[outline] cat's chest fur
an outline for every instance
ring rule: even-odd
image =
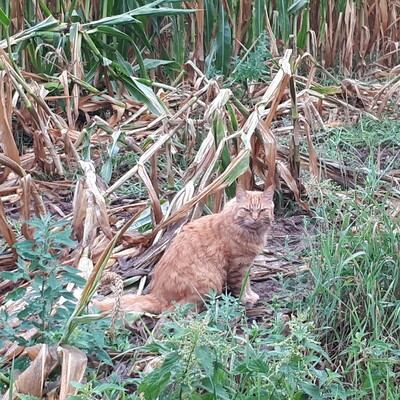
[[[273,210],[272,193],[258,192],[245,192],[237,195],[236,199],[228,203],[220,213],[200,218],[186,225],[181,232],[177,235],[156,267],[152,286],[152,290],[160,293],[174,292],[175,287],[185,287],[185,291],[193,287],[195,293],[207,294],[211,289],[220,293],[224,285],[235,286],[241,284],[256,255],[260,253],[265,245],[267,237],[273,217]],[[169,284],[173,280],[176,286]]]

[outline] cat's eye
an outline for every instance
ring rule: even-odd
[[[264,208],[260,209],[260,212],[264,212],[267,211],[267,208]]]
[[[252,211],[248,208],[244,208],[242,209],[246,212],[250,212]]]

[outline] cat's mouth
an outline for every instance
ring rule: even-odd
[[[247,229],[256,230],[263,228],[265,229],[266,228],[272,226],[273,222],[273,220],[262,220],[258,219],[256,220],[248,219],[241,222],[241,226]]]

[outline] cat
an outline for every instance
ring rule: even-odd
[[[255,257],[264,248],[274,216],[273,186],[268,187],[264,192],[246,191],[238,186],[235,198],[228,202],[220,213],[201,217],[187,224],[173,240],[156,266],[150,286],[150,294],[138,296],[129,294],[122,297],[121,302],[121,311],[147,312],[157,314],[165,311],[174,309],[174,303],[180,304],[193,303],[199,310],[204,305],[203,300],[211,290],[221,295],[226,285],[235,296],[239,297],[244,280]],[[248,303],[255,304],[260,297],[251,289],[248,278],[241,300],[244,304]],[[93,302],[102,311],[110,310],[114,307],[116,300],[112,298]]]

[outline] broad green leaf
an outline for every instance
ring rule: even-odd
[[[178,369],[182,369],[181,362],[181,356],[176,350],[166,355],[163,365],[159,368],[155,369],[145,377],[139,386],[138,391],[140,393],[144,393],[146,399],[151,400],[156,400],[165,391],[167,387],[171,382],[171,378],[172,372]]]
[[[220,2],[218,16],[217,32],[216,41],[216,57],[215,64],[216,68],[220,71],[225,75],[227,75],[228,70],[230,63],[232,48],[232,31],[229,23],[229,19],[223,6],[223,2]]]
[[[196,347],[195,352],[197,358],[200,364],[205,371],[207,375],[211,375],[213,372],[213,358],[208,348],[204,347]]]
[[[236,114],[232,105],[228,102],[226,105],[229,115],[233,130],[236,131],[238,130],[238,126],[239,126]]]
[[[217,111],[216,114],[213,125],[213,129],[215,137],[215,142],[217,147],[224,138],[225,140],[227,130],[224,118],[222,117],[220,112]],[[221,155],[220,171],[223,172],[229,166],[231,162],[231,158],[230,153],[227,146],[227,143],[225,143]],[[235,187],[228,187],[226,190],[230,198],[235,195]]]
[[[326,20],[328,8],[328,2],[324,0],[324,1],[321,2],[320,11],[320,19],[319,17],[320,23],[320,28],[319,26],[321,41],[322,41],[325,35],[326,25]],[[338,11],[342,12],[345,10],[340,10],[340,6]]]
[[[116,63],[117,61],[119,67],[117,68],[120,70],[125,74],[129,76],[135,75],[134,74],[135,69],[132,66],[124,57],[119,51],[117,51],[115,52],[116,56]],[[147,78],[143,77],[141,77],[145,79]]]
[[[306,45],[307,35],[310,28],[309,19],[309,10],[305,9],[302,14],[301,17],[301,27],[299,33],[298,31],[297,40],[297,47],[304,50]]]
[[[204,36],[204,42],[206,53],[209,53],[211,49],[212,39],[212,34],[217,15],[215,6],[215,2],[212,0],[204,0]]]
[[[322,397],[321,396],[321,392],[317,385],[311,384],[313,383],[309,383],[303,382],[305,383],[301,383],[300,385],[305,394],[309,395],[314,400],[321,400],[324,398]]]
[[[40,0],[38,1],[41,9],[46,17],[52,16],[52,12],[50,10],[46,5],[43,0]]]
[[[160,66],[168,65],[177,70],[180,70],[180,65],[174,61],[167,60],[147,59],[143,59],[143,63],[146,70],[157,68]],[[136,72],[139,70],[139,66],[137,65],[133,67],[133,71]]]
[[[211,72],[213,67],[213,62],[214,62],[217,51],[217,43],[216,39],[213,39],[211,43],[211,47],[209,52],[205,60],[205,73],[206,75],[210,75]]]
[[[289,39],[290,31],[290,25],[289,14],[287,6],[288,1],[286,0],[278,0],[279,26],[281,34],[281,36],[285,44],[287,44]]]
[[[309,0],[297,0],[292,3],[292,4],[287,10],[287,12],[294,15],[296,14],[303,8],[307,5]]]
[[[141,22],[131,16],[131,12],[129,13],[124,14],[108,17],[106,17],[96,21],[89,22],[85,24],[82,24],[83,27],[94,27],[110,25],[119,25],[136,23],[140,24]]]
[[[147,72],[141,53],[139,49],[133,41],[133,46],[136,57],[136,60],[140,69],[141,73],[141,78],[147,79],[149,78]]]
[[[228,167],[225,171],[229,171],[224,179],[224,184],[225,182],[228,186],[230,185],[240,176],[246,171],[249,166],[250,150],[244,150],[239,153],[239,154],[235,160],[233,161],[232,165]]]
[[[36,33],[42,31],[47,31],[51,30],[55,28],[60,28],[65,27],[68,25],[66,24],[62,24],[56,19],[52,16],[49,16],[44,20],[33,26],[23,31],[16,35],[14,36],[17,38],[22,38],[25,40],[31,37]]]
[[[254,2],[253,13],[253,41],[257,40],[257,39],[266,29],[266,23],[265,10],[266,0],[255,0]]]
[[[10,20],[6,14],[4,12],[2,8],[0,8],[0,23],[6,27],[8,27],[10,24]]]
[[[152,211],[151,207],[149,207],[144,210],[140,215],[138,219],[132,224],[128,230],[130,231],[137,230],[140,228],[153,222],[152,217]],[[161,209],[164,215],[168,210],[169,206],[169,202],[167,201],[162,203],[161,204]]]
[[[156,115],[162,115],[166,113],[165,107],[151,89],[140,81],[139,78],[131,77],[126,77],[122,76],[121,79],[125,84],[129,92],[133,96],[139,101],[143,102],[149,109],[152,112]]]
[[[190,14],[196,12],[196,10],[184,9],[177,9],[164,7],[154,8],[147,8],[143,7],[130,12],[135,16],[144,16],[142,15],[151,16],[166,16],[173,15]]]
[[[90,31],[87,32],[91,34],[98,32],[104,34],[105,34],[121,39],[125,40],[131,43],[133,42],[132,38],[130,36],[118,29],[110,26],[105,25],[101,25]]]
[[[102,167],[101,171],[101,175],[103,179],[104,179],[106,183],[109,183],[111,179],[113,167],[113,160],[118,153],[119,151],[118,141],[121,134],[121,131],[116,131],[112,133],[111,138],[112,136],[112,141],[110,145],[108,146],[107,150],[108,156],[105,161]]]
[[[186,14],[190,14],[195,12],[195,10],[176,9],[172,8],[163,7],[153,8],[149,5],[126,12],[122,14],[106,17],[100,19],[96,21],[92,21],[82,25],[85,27],[93,27],[101,25],[116,25],[136,23],[142,23],[137,19],[133,16],[152,16],[150,17],[161,16],[175,15]]]

